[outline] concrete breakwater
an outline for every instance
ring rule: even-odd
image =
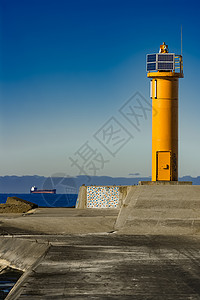
[[[86,209],[88,212],[92,209],[109,211],[112,208],[119,211],[113,230],[120,234],[171,234],[175,235],[180,234],[189,235],[200,234],[200,186],[192,186],[190,182],[181,182],[163,183],[155,184],[151,182],[141,182],[141,184],[137,186],[81,186],[78,197],[77,208]]]
[[[38,208],[27,214],[0,214],[0,249],[1,267],[11,266],[24,272],[5,300],[79,299],[86,299],[94,297],[96,299],[130,299],[139,300],[148,299],[199,299],[200,295],[199,258],[200,212],[200,186],[184,185],[139,185],[141,186],[117,187],[95,187],[99,194],[95,196],[93,188],[81,187],[79,195],[79,209],[65,208]],[[109,207],[109,198],[117,190],[118,207]],[[102,199],[105,206],[100,208],[98,204]],[[96,203],[97,207],[90,207],[91,201]]]
[[[115,299],[140,300],[149,299],[178,300],[199,299],[200,295],[200,290],[199,261],[200,257],[199,248],[199,239],[190,237],[179,237],[139,235],[135,236],[129,235],[118,235],[112,234],[63,235],[43,236],[43,239],[47,239],[51,241],[51,246],[39,260],[25,272],[11,292],[5,300],[28,300],[83,299]],[[27,239],[33,238],[35,236],[27,236]],[[36,234],[35,238],[40,238]]]
[[[94,187],[99,194],[95,194],[94,190],[85,186],[80,187],[77,206],[78,209],[70,208],[38,208],[30,213],[23,215],[18,214],[7,217],[4,214],[0,215],[0,222],[1,228],[5,235],[10,233],[15,235],[19,233],[40,234],[78,234],[99,233],[115,231],[118,234],[139,234],[200,235],[200,186],[184,185],[141,185],[135,186],[111,187]],[[109,207],[110,199],[113,203],[112,192],[118,190],[116,198],[118,204],[115,208]],[[91,208],[92,201],[95,206]]]
[[[0,237],[0,273],[3,269],[10,268],[19,270],[23,272],[22,277],[18,281],[10,292],[6,299],[16,299],[17,289],[20,284],[29,273],[37,264],[44,255],[49,248],[49,243],[41,240],[39,242],[34,239],[29,240],[21,238],[17,238],[8,236],[6,237]]]

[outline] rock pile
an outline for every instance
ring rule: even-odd
[[[0,204],[0,213],[25,213],[30,210],[38,207],[38,205],[28,201],[22,199],[17,197],[8,197],[6,203],[4,204]]]

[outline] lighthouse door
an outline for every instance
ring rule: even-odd
[[[159,181],[170,181],[171,179],[171,155],[170,151],[158,151],[157,154],[157,176],[156,180]]]

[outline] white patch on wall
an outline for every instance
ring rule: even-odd
[[[95,186],[90,186],[88,187],[87,188],[87,208],[118,208],[119,204],[119,187],[115,186],[106,187],[106,186],[99,187]]]

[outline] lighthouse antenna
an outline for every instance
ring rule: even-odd
[[[182,55],[182,23],[181,25],[181,57]]]

